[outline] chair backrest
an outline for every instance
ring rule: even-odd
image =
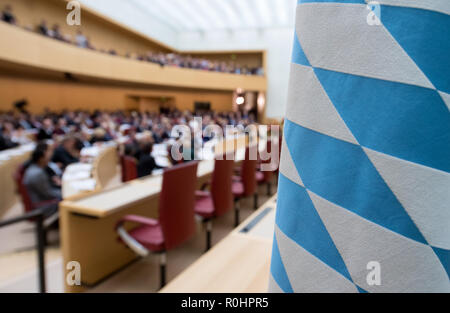
[[[193,161],[164,170],[162,188],[159,201],[159,221],[161,225],[165,240],[165,249],[169,250],[174,248],[188,240],[195,235],[196,225],[194,213],[195,199],[195,193],[197,182],[197,172],[198,162]]]
[[[248,146],[246,149],[245,158],[242,162],[241,179],[243,183],[244,187],[244,194],[245,196],[249,196],[253,195],[256,191],[257,184],[256,179],[256,174],[257,160],[250,160],[250,149]]]
[[[121,179],[123,183],[125,179],[125,167],[124,156],[121,155],[120,157],[121,173]]]
[[[24,185],[23,181],[26,169],[26,166],[23,164],[19,166],[14,174],[14,180],[16,184],[16,190],[19,195],[20,195],[21,199],[24,209],[25,213],[27,213],[33,211],[34,207],[30,198],[27,187]]]
[[[122,156],[121,158],[122,172],[122,182],[127,182],[135,179],[138,178],[138,174],[136,161],[133,157],[127,156]]]
[[[227,160],[225,156],[222,160],[216,160],[214,170],[212,177],[211,186],[211,193],[213,200],[215,212],[215,216],[220,216],[224,214],[233,208],[232,180],[234,165],[234,160],[231,159]]]

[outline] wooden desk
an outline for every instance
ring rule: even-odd
[[[133,214],[154,218],[158,218],[158,211],[159,195],[162,184],[162,175],[134,180],[113,189],[93,192],[89,194],[78,196],[62,202],[59,207],[60,221],[61,245],[65,264],[71,261],[76,261],[80,263],[82,271],[81,279],[84,286],[94,286],[111,274],[125,266],[137,258],[136,254],[119,242],[114,229],[116,222],[126,215]],[[209,179],[214,169],[214,160],[200,161],[198,168],[198,188]],[[245,141],[243,147],[236,143],[236,162],[240,161],[245,155]],[[82,292],[85,288],[65,286],[66,292]]]
[[[236,229],[177,277],[159,292],[166,293],[265,293],[268,289],[270,270],[270,263],[275,219],[276,195],[247,219]],[[256,219],[257,223],[247,232],[241,232],[251,225]],[[258,220],[261,214],[265,215],[262,219]]]
[[[162,175],[157,175],[131,181],[114,188],[100,192],[94,192],[89,195],[85,195],[81,197],[76,197],[72,200],[62,202],[60,206],[65,208],[70,212],[81,215],[85,215],[94,218],[103,218],[112,215],[116,212],[139,203],[148,201],[159,195],[162,185]],[[214,160],[200,161],[197,171],[197,175],[200,180],[206,178],[214,171]]]
[[[116,146],[110,146],[105,148],[95,160],[93,164],[93,176],[98,183],[98,187],[102,189],[106,187],[117,174],[118,162],[118,154]]]
[[[116,176],[118,167],[117,147],[114,145],[101,147],[98,155],[95,156],[92,162],[92,167],[90,171],[90,177],[85,179],[94,180],[95,182],[95,187],[92,191],[80,190],[72,186],[73,180],[67,179],[63,174],[62,189],[63,199],[70,199],[78,195],[91,193],[93,191],[99,191],[105,188],[112,180]]]
[[[158,211],[159,195],[162,184],[162,175],[132,181],[112,189],[99,192],[95,192],[90,195],[63,202],[60,205],[61,240],[64,262],[77,261],[81,264],[82,272],[82,283],[86,286],[93,286],[112,273],[127,265],[138,257],[132,251],[118,241],[114,228],[117,221],[125,215],[134,214],[158,219]],[[214,161],[201,161],[198,168],[199,186],[208,179],[214,168]],[[84,288],[66,286],[66,291],[71,292],[82,291]]]

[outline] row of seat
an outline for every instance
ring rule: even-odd
[[[130,248],[140,256],[145,257],[151,252],[160,254],[161,288],[166,284],[165,272],[166,268],[166,252],[178,246],[191,238],[195,233],[195,215],[199,216],[205,225],[206,231],[206,250],[211,249],[212,220],[225,214],[234,208],[235,214],[235,227],[239,224],[240,199],[254,196],[254,210],[258,208],[258,200],[257,185],[267,184],[269,194],[274,171],[264,171],[256,170],[260,161],[249,159],[250,149],[247,147],[245,157],[241,164],[239,169],[235,169],[235,161],[225,155],[222,160],[215,160],[215,167],[210,181],[202,187],[202,190],[196,190],[197,182],[197,172],[198,162],[194,161],[176,166],[165,170],[163,174],[163,183],[160,195],[158,220],[132,215],[125,216],[117,223],[116,230],[122,241]],[[122,170],[125,178],[130,179],[137,176],[136,166],[134,158],[122,157]],[[124,228],[130,223],[139,225],[133,228]],[[235,171],[239,174],[235,176]]]
[[[197,181],[197,170],[198,162],[192,162],[178,165],[164,171],[163,176],[163,182],[159,204],[159,219],[155,220],[143,217],[129,215],[122,218],[117,224],[116,229],[122,241],[139,255],[145,256],[152,252],[161,254],[161,287],[165,285],[166,251],[175,248],[192,237],[195,233],[195,215],[201,217],[206,229],[206,250],[211,249],[212,220],[223,215],[234,208],[235,214],[235,227],[239,224],[240,199],[254,196],[254,209],[258,208],[258,200],[257,185],[267,184],[269,196],[274,173],[274,171],[264,171],[256,170],[261,161],[249,159],[250,149],[247,147],[244,159],[239,168],[235,168],[235,161],[225,155],[222,160],[216,160],[211,180],[200,189],[196,191]],[[22,164],[17,170],[14,176],[17,190],[20,195],[26,213],[44,207],[57,205],[59,199],[37,204],[31,202],[27,189],[23,182],[25,168]],[[137,179],[137,166],[134,158],[121,156],[122,178],[124,182]],[[127,231],[123,225],[128,222],[137,223],[137,227]],[[56,214],[48,219],[51,225],[58,218]],[[272,146],[268,141],[268,150]]]

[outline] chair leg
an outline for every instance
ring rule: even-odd
[[[160,255],[160,288],[162,289],[166,284],[166,267],[167,257],[165,252]]]
[[[258,192],[255,192],[254,197],[254,210],[257,210],[258,208]]]
[[[271,187],[271,183],[270,180],[267,184],[267,195],[270,197],[272,194]]]
[[[43,243],[44,247],[47,247],[48,245],[48,229],[43,228]]]
[[[211,220],[207,220],[205,221],[206,227],[206,251],[210,250],[211,246],[211,242],[212,228],[212,222]]]
[[[237,227],[240,223],[240,219],[239,214],[240,213],[239,200],[237,200],[235,204],[235,225],[233,226]]]

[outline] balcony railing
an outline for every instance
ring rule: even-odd
[[[118,82],[185,88],[216,90],[234,90],[238,88],[254,91],[265,91],[267,87],[267,78],[260,76],[231,74],[173,67],[162,67],[156,64],[134,60],[81,48],[34,33],[15,26],[0,22],[0,62],[6,62],[21,66],[26,66],[52,72],[65,73]]]

